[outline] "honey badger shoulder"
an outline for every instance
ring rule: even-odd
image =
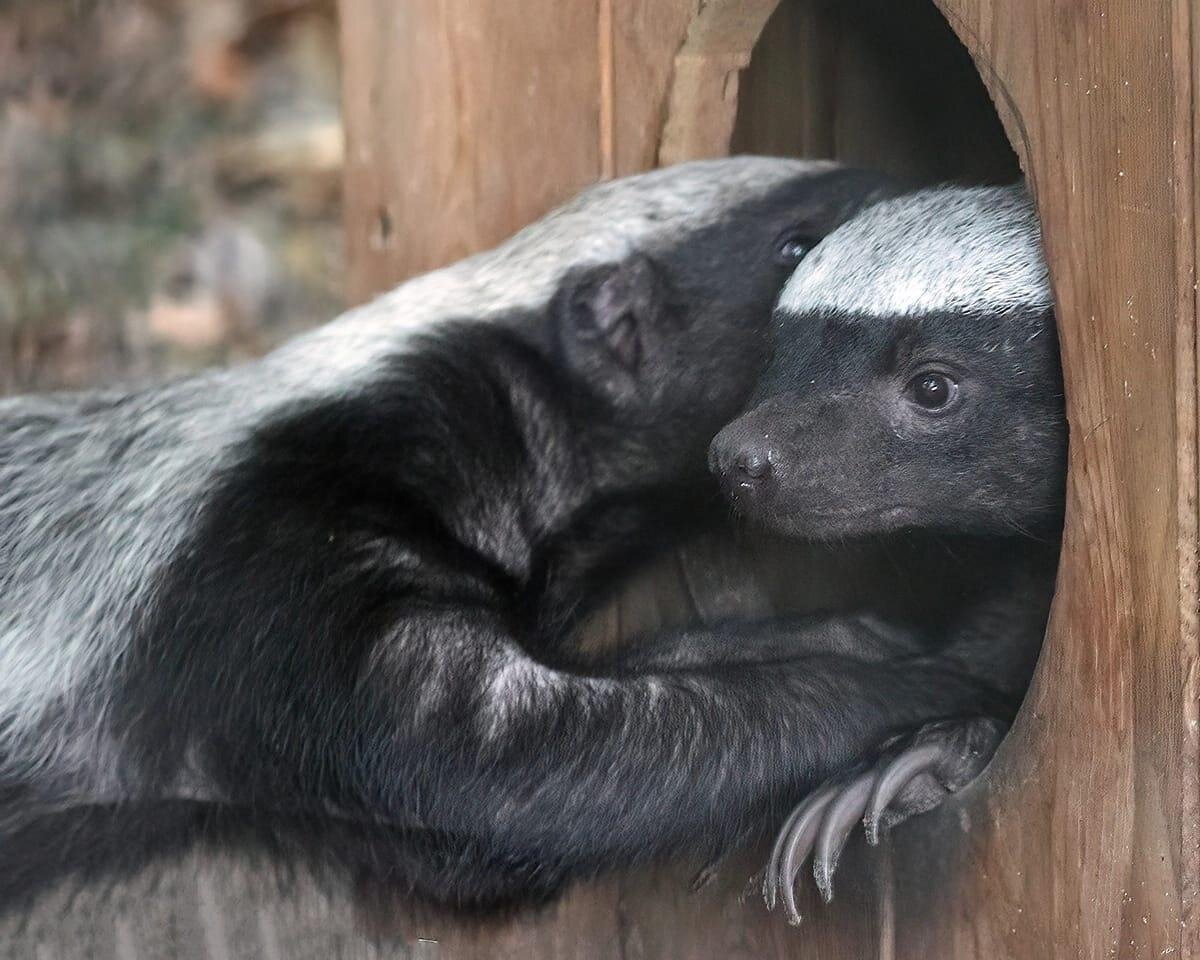
[[[0,898],[31,890],[36,879],[139,848],[117,831],[122,815],[158,825],[249,821],[291,846],[457,904],[548,891],[572,877],[689,846],[718,848],[893,725],[961,708],[980,696],[973,682],[918,664],[848,670],[829,651],[822,623],[796,627],[815,652],[781,665],[777,628],[752,640],[728,629],[663,636],[633,662],[617,658],[567,670],[529,654],[555,640],[593,595],[595,579],[645,547],[647,536],[702,494],[709,435],[743,403],[764,360],[762,334],[795,250],[827,233],[884,189],[882,180],[826,166],[751,158],[699,163],[597,187],[498,248],[408,284],[256,363],[130,394],[15,399],[0,403]],[[886,707],[857,719],[855,706],[885,681],[892,692]],[[835,732],[787,745],[776,728]],[[88,829],[65,829],[69,818],[88,817]]]
[[[727,427],[714,443],[711,457],[746,516],[788,532],[819,537],[878,533],[902,528],[933,527],[964,533],[998,534],[1055,529],[1061,509],[1066,437],[1061,378],[1050,291],[1035,212],[1022,186],[1003,188],[939,188],[884,201],[833,231],[798,268],[782,293],[773,324],[774,354],[756,392],[753,410]],[[765,464],[754,478],[743,469],[747,462]]]

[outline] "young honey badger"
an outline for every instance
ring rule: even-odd
[[[914,658],[847,669],[842,647],[864,648],[868,626],[854,618],[678,632],[601,662],[569,664],[559,643],[607,577],[664,537],[706,497],[705,451],[713,432],[740,408],[763,366],[770,309],[808,239],[821,237],[879,194],[880,178],[819,164],[748,158],[687,165],[597,187],[492,251],[426,276],[255,363],[143,391],[13,399],[0,404],[0,899],[11,898],[62,867],[105,867],[207,828],[226,836],[259,835],[322,863],[348,867],[448,904],[479,905],[552,894],[565,880],[697,845],[721,848],[894,729],[968,709],[982,696],[979,682],[942,663]]]
[[[1040,644],[1052,593],[1063,507],[1067,432],[1052,300],[1036,214],[1023,185],[1004,188],[937,188],[883,201],[846,223],[815,247],[787,283],[774,317],[774,354],[749,412],[723,429],[710,448],[710,461],[741,516],[762,527],[796,537],[823,540],[936,534],[912,568],[912,577],[945,580],[947,614],[937,630],[913,632],[926,652],[937,652],[1001,691],[1008,707],[930,724],[882,747],[860,768],[814,792],[790,817],[771,857],[764,888],[770,905],[781,889],[791,920],[798,921],[792,889],[796,874],[811,851],[818,885],[828,898],[835,863],[854,822],[863,817],[871,840],[883,827],[930,808],[973,778],[990,758],[1026,687]]]

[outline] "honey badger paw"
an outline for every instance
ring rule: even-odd
[[[802,921],[795,902],[794,881],[811,853],[815,880],[825,902],[833,899],[832,878],[841,853],[855,823],[862,820],[869,843],[877,844],[881,829],[889,829],[914,815],[931,810],[979,775],[990,760],[1008,727],[1006,723],[990,716],[931,723],[914,732],[888,741],[869,762],[824,783],[792,811],[778,837],[764,874],[763,895],[770,910],[781,896],[789,923],[795,925]]]

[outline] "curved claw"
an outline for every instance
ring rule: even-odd
[[[869,843],[876,845],[886,816],[891,824],[936,806],[983,770],[1004,733],[1004,723],[994,718],[983,716],[961,720],[927,724],[913,733],[891,739],[878,747],[869,768],[850,779],[846,773],[814,791],[792,811],[776,840],[762,880],[762,893],[769,909],[774,909],[781,887],[788,922],[796,926],[802,921],[795,900],[795,882],[801,866],[812,852],[814,877],[826,903],[832,899],[832,877],[855,821],[862,818]],[[916,778],[932,774],[933,784],[915,784]]]
[[[803,814],[812,798],[809,796],[792,810],[776,837],[769,860],[762,877],[762,894],[766,903],[768,910],[774,910],[777,900],[779,866],[783,853],[783,849],[797,819]]]
[[[833,801],[836,791],[834,787],[828,787],[810,796],[793,815],[790,830],[781,835],[780,839],[784,845],[775,884],[781,888],[788,921],[791,925],[798,925],[802,919],[796,906],[794,884],[801,867],[812,847],[826,807]]]
[[[868,842],[873,845],[878,844],[882,816],[898,794],[913,778],[934,768],[943,757],[942,745],[931,743],[907,749],[889,763],[878,777],[866,807],[864,826]]]
[[[829,805],[817,839],[813,865],[814,878],[825,902],[829,903],[833,897],[832,876],[852,828],[863,817],[876,777],[874,771],[868,771],[849,783],[845,788]]]

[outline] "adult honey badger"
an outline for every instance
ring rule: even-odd
[[[632,655],[570,665],[559,644],[601,582],[704,498],[708,439],[742,404],[761,366],[769,309],[807,239],[822,236],[878,193],[878,178],[801,162],[745,159],[690,165],[597,187],[493,251],[408,283],[384,299],[247,366],[137,392],[12,399],[0,407],[0,897],[13,896],[59,865],[102,865],[204,826],[237,832],[247,825],[280,843],[456,904],[550,895],[565,879],[696,845],[719,849],[896,728],[977,708],[987,690],[959,671],[918,657],[883,662],[894,640],[855,618],[685,632],[651,640]]]
[[[1052,590],[1061,524],[1067,434],[1051,296],[1035,211],[1022,185],[1006,188],[940,188],[882,201],[834,231],[798,267],[781,296],[774,323],[775,351],[750,411],[721,431],[711,447],[711,460],[743,517],[788,535],[825,540],[892,535],[908,554],[913,578],[944,583],[944,605],[951,613],[938,630],[914,632],[920,650],[936,651],[1005,693],[1008,708],[921,727],[884,746],[861,767],[814,792],[794,813],[780,837],[765,877],[768,902],[782,889],[789,916],[798,921],[792,887],[802,862],[813,851],[817,883],[829,897],[832,871],[853,823],[864,817],[869,834],[930,807],[971,779],[988,760],[1027,685],[1043,632]],[[902,544],[914,531],[935,534],[923,547]]]

